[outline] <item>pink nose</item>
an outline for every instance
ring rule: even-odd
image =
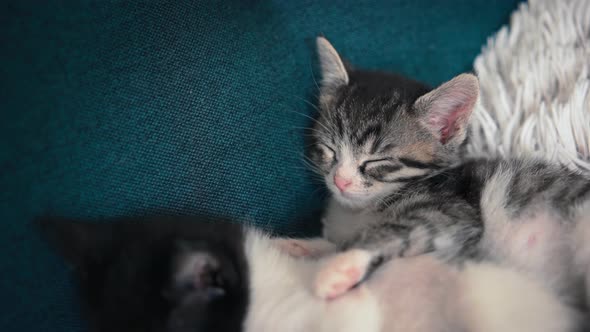
[[[344,191],[350,184],[351,186],[352,181],[344,178],[338,175],[335,175],[334,178],[334,182],[336,186],[340,191]]]

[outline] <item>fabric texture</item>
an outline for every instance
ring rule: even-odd
[[[313,73],[313,38],[323,33],[348,60],[362,67],[397,71],[435,85],[469,69],[487,37],[506,22],[517,1],[462,0],[442,1],[290,1],[13,1],[0,4],[0,136],[0,266],[3,272],[0,281],[0,328],[4,331],[80,331],[85,330],[65,263],[52,254],[31,228],[30,221],[41,214],[90,219],[157,214],[221,215],[285,234],[311,234],[318,229],[318,215],[324,194],[303,163],[304,131],[315,109],[307,103],[313,100],[316,89]]]
[[[510,26],[502,28],[488,43],[481,55],[475,61],[475,70],[480,79],[481,102],[476,114],[473,139],[469,148],[473,155],[528,155],[557,161],[575,169],[590,171],[590,2],[586,0],[532,0],[524,4],[512,15]]]

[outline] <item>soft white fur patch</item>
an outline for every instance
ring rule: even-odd
[[[303,331],[316,332],[355,332],[359,331],[374,332],[379,332],[381,324],[381,314],[379,310],[377,299],[364,287],[359,287],[342,298],[332,301],[324,301],[313,294],[312,280],[321,261],[294,258],[280,251],[267,236],[254,232],[248,232],[246,243],[246,254],[248,258],[250,273],[250,300],[249,309],[244,326],[244,332],[299,332]]]
[[[509,27],[503,27],[488,43],[481,54],[476,58],[474,66],[480,81],[480,103],[472,119],[473,132],[468,150],[471,155],[500,156],[530,155],[560,162],[572,168],[590,170],[590,6],[590,0],[531,0],[526,4],[521,4],[519,9],[512,16]]]
[[[518,273],[489,264],[469,264],[462,270],[443,263],[429,255],[393,260],[385,264],[367,281],[334,300],[326,301],[313,295],[312,280],[321,265],[326,262],[292,257],[280,251],[268,237],[252,231],[248,231],[245,247],[250,267],[251,298],[244,327],[245,332],[274,332],[278,331],[295,332],[429,332],[433,331],[512,332],[568,332],[576,321],[575,316],[542,286]]]
[[[482,218],[485,222],[485,232],[481,242],[482,248],[504,264],[531,276],[558,293],[563,290],[568,288],[568,262],[572,260],[568,243],[568,229],[560,221],[559,217],[541,205],[528,208],[515,219],[506,208],[506,202],[513,173],[509,166],[498,170],[494,176],[489,180],[482,193],[481,201],[486,203],[482,205]]]
[[[531,331],[556,332],[571,331],[574,326],[574,314],[543,287],[533,280],[524,278],[521,274],[489,264],[467,265],[463,272],[461,285],[463,306],[461,310],[468,322],[467,330],[483,332],[518,332]]]

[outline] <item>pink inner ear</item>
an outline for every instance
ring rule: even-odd
[[[469,114],[470,110],[469,106],[465,104],[461,104],[454,108],[451,111],[433,112],[429,118],[428,124],[433,128],[439,132],[439,139],[442,144],[446,144],[450,139],[454,137],[464,124],[462,123],[465,118],[465,116]]]

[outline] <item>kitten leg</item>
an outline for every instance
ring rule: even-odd
[[[365,229],[349,242],[344,244],[344,248],[359,248],[374,252],[384,260],[403,257],[411,257],[434,252],[438,258],[445,260],[460,257],[468,257],[476,252],[478,240],[482,230],[474,226],[471,220],[452,219],[438,211],[428,211],[422,219],[410,219],[400,218],[395,222],[387,222],[373,225]]]
[[[277,238],[272,240],[275,245],[283,251],[294,257],[318,257],[326,255],[335,251],[336,247],[334,244],[321,238],[305,239],[283,238]]]
[[[373,254],[369,251],[357,249],[352,249],[328,258],[321,266],[316,276],[314,286],[314,291],[317,296],[323,299],[333,299],[345,293],[363,280],[371,265],[373,258]]]

